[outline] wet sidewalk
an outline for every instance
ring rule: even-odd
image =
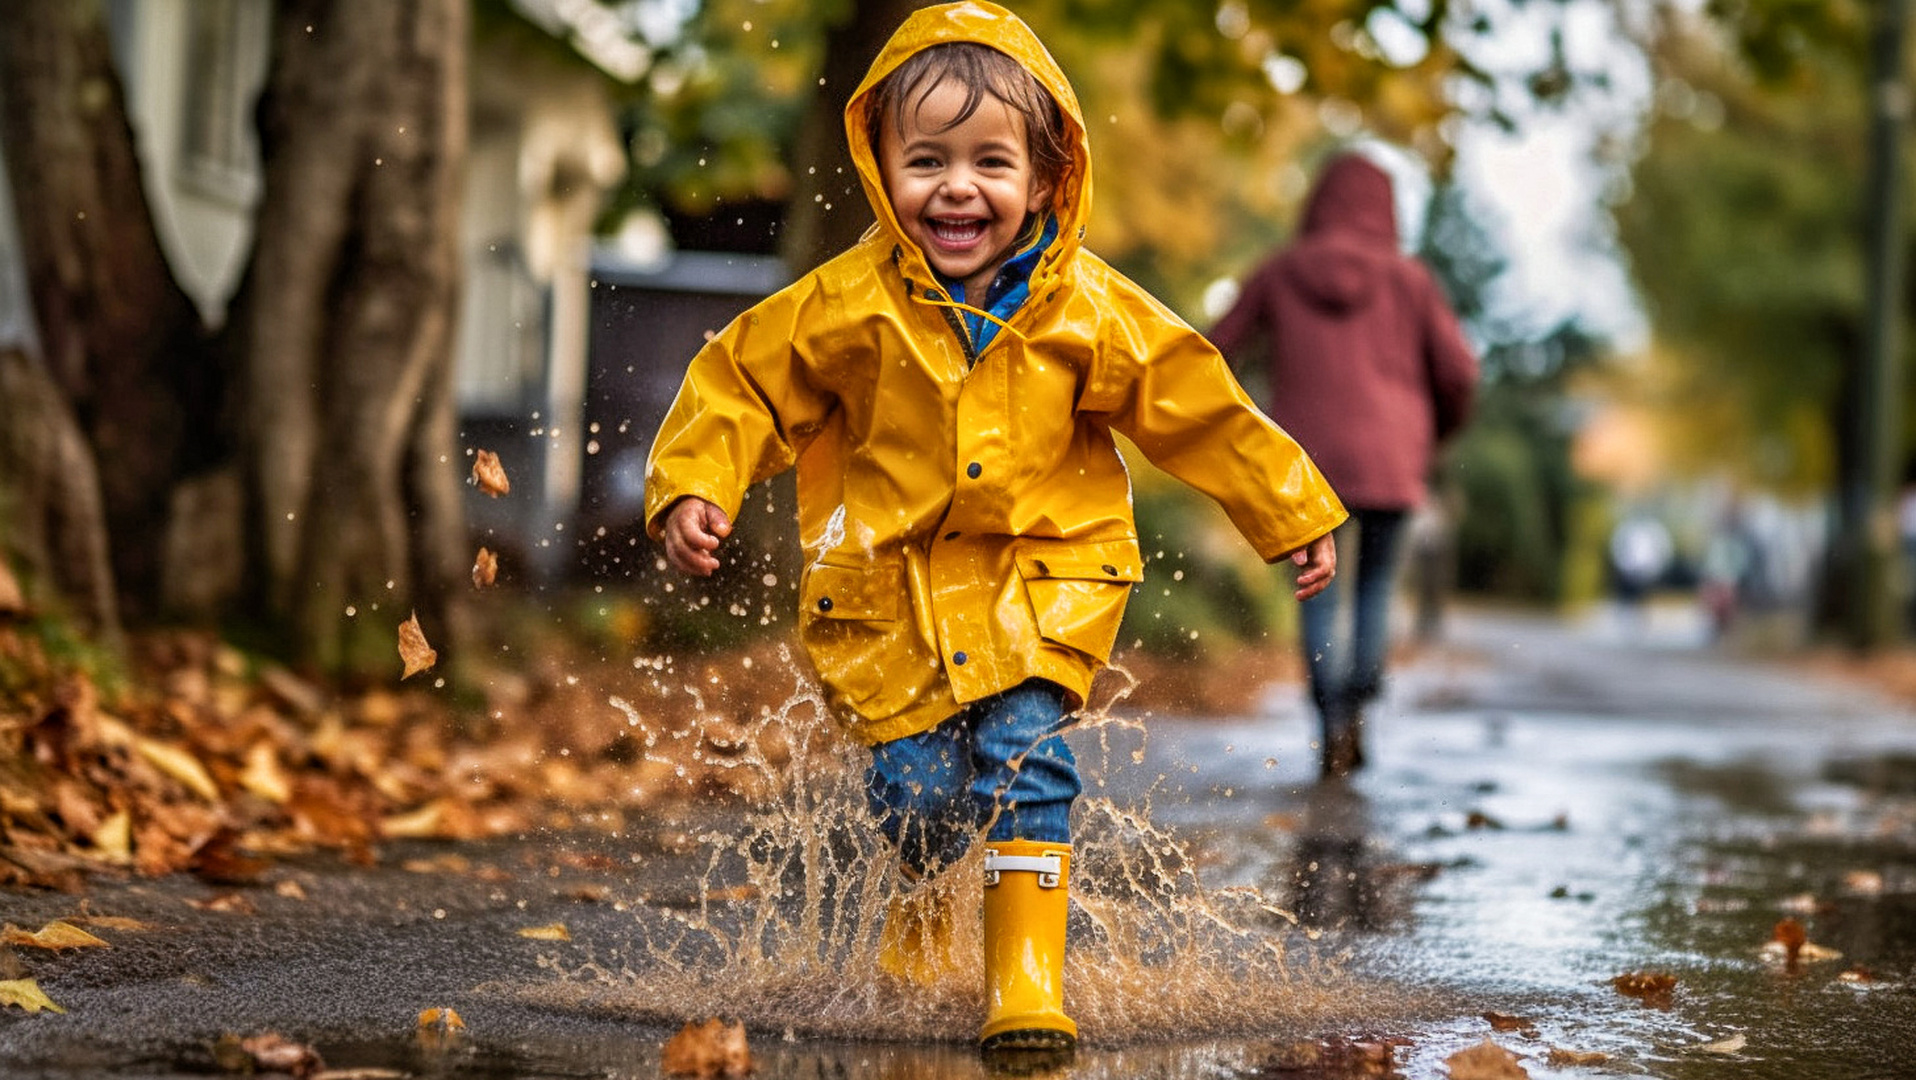
[[[1073,736],[1089,778],[1070,997],[1087,1039],[1069,1077],[1320,1078],[1387,1075],[1337,1049],[1388,1045],[1395,1076],[1444,1078],[1451,1056],[1491,1038],[1530,1076],[1882,1078],[1916,1076],[1916,720],[1908,709],[1850,685],[1711,655],[1683,625],[1601,618],[1577,624],[1468,612],[1450,622],[1446,643],[1400,672],[1370,724],[1370,767],[1348,784],[1315,784],[1307,715],[1295,687],[1274,691],[1256,716],[1221,720],[1115,714]],[[189,879],[102,881],[88,898],[0,893],[0,920],[27,928],[85,913],[137,920],[139,929],[97,929],[113,948],[19,957],[65,1014],[0,1012],[0,1076],[49,1078],[202,1076],[217,1069],[219,1038],[273,1032],[314,1045],[333,1068],[363,1076],[652,1077],[676,1021],[718,1013],[747,1020],[760,1077],[981,1077],[989,1074],[967,1045],[973,995],[959,990],[922,1003],[872,988],[868,959],[870,894],[843,802],[797,799],[770,825],[715,807],[641,823],[620,837],[542,835],[486,845],[398,845],[371,868],[314,860],[280,865],[260,884],[237,889]],[[420,1011],[455,1007],[468,1026],[451,1041],[417,1030]],[[1800,925],[1809,943],[1792,964],[1769,941],[1785,919]],[[1671,980],[1667,994],[1622,994],[1619,976],[1644,976],[1631,989]]]

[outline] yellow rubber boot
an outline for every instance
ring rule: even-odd
[[[924,987],[950,980],[954,967],[952,901],[948,885],[942,880],[925,883],[891,898],[880,934],[878,964],[881,971],[910,985]]]
[[[986,842],[984,912],[987,1018],[979,1036],[983,1050],[1070,1050],[1076,1046],[1077,1026],[1063,1011],[1063,976],[1071,846],[1066,844],[1014,840]]]

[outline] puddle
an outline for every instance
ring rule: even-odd
[[[1520,1055],[1529,1076],[1879,1080],[1916,1076],[1916,803],[1906,717],[1826,719],[1809,690],[1745,706],[1722,702],[1739,677],[1680,681],[1683,702],[1715,701],[1707,717],[1619,695],[1649,693],[1628,659],[1577,656],[1609,668],[1568,680],[1610,694],[1602,715],[1557,711],[1527,682],[1500,701],[1471,686],[1442,686],[1374,719],[1371,769],[1350,786],[1312,784],[1305,713],[1285,704],[1241,722],[1198,722],[1109,711],[1071,735],[1089,783],[1078,821],[1067,1001],[1086,1038],[1069,1078],[1343,1079],[1377,1072],[1298,1068],[1300,1048],[1392,1040],[1398,1077],[1443,1080],[1446,1058],[1489,1037]],[[256,917],[164,916],[206,889],[186,880],[105,885],[95,905],[166,926],[66,960],[42,985],[71,1011],[61,1018],[0,1012],[0,1065],[22,1079],[203,1077],[213,1068],[206,1044],[220,1033],[277,1030],[315,1043],[335,1069],[389,1069],[414,1077],[658,1077],[659,1044],[684,1021],[718,1015],[747,1022],[760,1077],[987,1077],[971,1043],[982,1014],[977,974],[929,993],[907,993],[872,976],[878,923],[895,871],[864,819],[861,752],[825,735],[797,700],[789,761],[737,756],[735,767],[765,772],[768,802],[749,816],[715,803],[631,825],[622,836],[545,835],[453,848],[398,845],[381,868],[294,865],[306,901],[261,894]],[[1840,957],[1789,966],[1764,948],[1784,918]],[[469,1026],[454,1046],[423,1046],[413,1020],[427,1006],[456,1006]],[[70,898],[7,896],[6,921],[22,924],[72,910]],[[1675,976],[1667,1002],[1621,995],[1612,980],[1634,972]],[[1553,1048],[1609,1056],[1603,1064],[1552,1063]],[[570,941],[527,940],[520,931],[558,922]],[[975,863],[954,870],[974,892]]]
[[[725,1016],[791,1040],[858,1038],[971,1046],[983,1017],[983,968],[961,963],[951,980],[931,988],[907,989],[877,975],[878,924],[898,879],[895,861],[866,823],[862,750],[820,733],[814,703],[796,701],[790,757],[774,766],[745,754],[740,765],[778,776],[777,799],[746,817],[698,837],[703,865],[693,906],[635,910],[624,947],[552,963],[555,979],[532,994],[540,1005],[667,1026],[703,1016]],[[1360,999],[1371,1017],[1407,1014],[1409,997],[1388,986],[1359,986],[1343,973],[1333,949],[1285,905],[1289,878],[1216,883],[1204,869],[1217,856],[1208,841],[1183,838],[1154,820],[1163,774],[1149,770],[1140,726],[1105,713],[1081,720],[1072,738],[1092,785],[1076,814],[1066,1002],[1089,1047],[1127,1047],[1224,1035],[1273,1035],[1338,1026]],[[977,851],[950,871],[950,886],[961,899],[983,895]],[[956,956],[983,957],[976,904],[956,928]]]

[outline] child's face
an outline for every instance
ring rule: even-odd
[[[965,283],[967,302],[979,302],[994,275],[1011,254],[1027,215],[1047,204],[1051,189],[1038,181],[1030,160],[1024,118],[1002,101],[986,93],[972,116],[949,130],[944,125],[961,110],[966,91],[948,78],[917,102],[906,102],[902,135],[894,123],[880,124],[879,163],[887,194],[903,229],[925,252],[934,270]]]

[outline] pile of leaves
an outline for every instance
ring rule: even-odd
[[[664,658],[614,665],[556,650],[489,678],[475,702],[456,707],[444,685],[380,686],[348,693],[314,684],[281,667],[260,663],[207,634],[168,631],[130,643],[127,678],[109,684],[55,651],[27,620],[0,612],[0,884],[80,890],[89,871],[229,873],[235,861],[330,848],[359,861],[374,861],[382,842],[402,838],[470,839],[543,827],[620,829],[629,818],[693,796],[764,797],[792,743],[777,707],[794,695],[802,679],[773,645],[684,662]]]

